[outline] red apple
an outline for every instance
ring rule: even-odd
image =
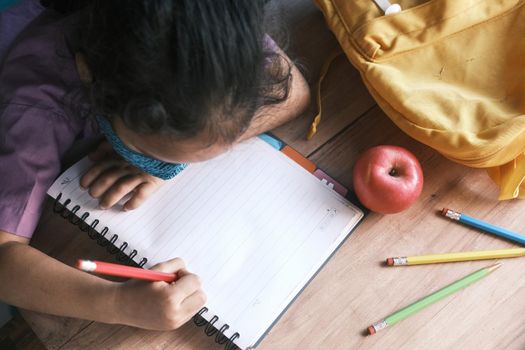
[[[369,149],[360,156],[353,168],[353,182],[354,190],[361,203],[372,211],[385,214],[396,213],[405,210],[415,202],[421,193],[423,185],[423,173],[417,158],[409,151],[401,147],[390,145],[381,145]]]

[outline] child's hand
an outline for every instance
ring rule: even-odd
[[[117,322],[146,329],[159,330],[170,330],[180,327],[199,311],[206,301],[206,297],[203,291],[198,277],[186,271],[184,263],[179,257],[156,265],[151,269],[166,272],[176,272],[178,277],[174,283],[158,282],[130,281],[121,284],[116,296],[119,314]]]
[[[101,208],[104,209],[110,208],[130,193],[131,195],[124,205],[124,210],[131,210],[136,208],[141,205],[148,196],[164,183],[164,180],[145,173],[121,159],[113,150],[109,143],[104,141],[95,152],[88,156],[96,163],[80,178],[80,185],[84,188],[88,189],[91,196],[95,198],[99,198]]]

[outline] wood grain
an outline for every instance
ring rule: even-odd
[[[303,139],[311,118],[315,113],[313,108],[302,117],[276,130],[277,135],[320,166],[325,171],[346,186],[352,187],[352,165],[363,150],[378,144],[396,144],[411,150],[421,162],[425,177],[424,191],[417,203],[403,213],[385,216],[372,213],[355,231],[303,292],[261,343],[258,349],[478,349],[525,349],[525,299],[522,295],[525,291],[525,258],[505,259],[501,268],[486,278],[392,327],[373,336],[362,335],[367,326],[394,311],[473,271],[493,263],[484,261],[402,267],[387,267],[382,263],[386,257],[456,251],[507,248],[514,244],[439,217],[437,211],[444,206],[466,212],[470,215],[516,231],[523,231],[525,201],[497,202],[497,189],[482,170],[471,169],[453,163],[399,131],[370,98],[355,69],[344,59],[338,59],[327,77],[323,90],[325,110],[319,133],[309,143]],[[50,349],[221,349],[198,328],[189,323],[174,332],[154,332],[125,327],[23,312],[24,317],[44,344]],[[287,22],[290,29],[290,51],[306,65],[312,85],[323,62],[337,43],[325,28],[322,17],[309,0],[285,1],[274,10]],[[107,258],[103,250],[95,245],[80,231],[52,213],[47,209],[32,244],[63,262],[72,263],[78,256]]]
[[[44,345],[39,340],[27,325],[23,318],[17,313],[7,324],[0,328],[0,349],[31,350],[41,350],[45,349]]]

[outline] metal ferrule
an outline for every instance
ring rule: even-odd
[[[388,324],[384,319],[382,320],[381,320],[372,324],[372,326],[376,332],[377,332],[386,328],[387,326],[388,328]]]
[[[406,265],[408,264],[408,260],[407,257],[393,257],[393,264],[394,266],[401,265]]]
[[[445,216],[453,220],[455,220],[459,221],[461,216],[461,213],[448,209],[446,210]]]

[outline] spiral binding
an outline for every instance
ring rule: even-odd
[[[228,338],[228,337],[224,335],[225,331],[230,328],[228,324],[224,324],[220,329],[215,328],[214,324],[220,319],[217,315],[213,315],[211,319],[208,322],[203,316],[203,314],[209,311],[207,307],[203,307],[193,318],[195,324],[200,327],[204,327],[205,334],[211,337],[215,335],[215,342],[219,344],[225,344],[225,350],[234,350],[239,349],[234,342],[236,339],[240,337],[240,333],[236,332]]]
[[[78,226],[80,230],[87,233],[88,237],[96,241],[98,245],[105,247],[109,253],[115,255],[117,260],[128,264],[132,262],[134,257],[138,254],[137,250],[133,250],[128,254],[125,252],[128,247],[128,242],[123,242],[118,248],[115,244],[118,239],[118,235],[113,233],[109,239],[109,228],[106,226],[99,231],[96,230],[99,223],[99,219],[94,219],[89,225],[87,221],[90,215],[90,212],[85,212],[81,215],[78,214],[81,208],[78,204],[70,209],[66,208],[72,203],[69,198],[64,201],[64,203],[59,203],[62,197],[62,193],[59,193],[55,200],[53,207],[53,211],[74,225]],[[143,258],[138,264],[139,267],[143,267],[147,262],[147,258]]]
[[[89,223],[87,221],[91,213],[85,212],[81,215],[77,215],[81,209],[80,205],[76,205],[71,209],[66,208],[72,203],[68,197],[63,203],[59,203],[62,197],[62,193],[59,193],[55,200],[53,207],[53,211],[74,225],[78,226],[81,231],[86,232],[89,238],[96,241],[98,245],[105,247],[110,254],[116,255],[116,259],[125,263],[131,263],[133,259],[138,253],[135,249],[128,254],[124,253],[128,246],[128,242],[123,242],[118,249],[115,244],[118,239],[118,235],[113,233],[109,239],[109,228],[106,226],[97,232],[97,227],[100,223],[98,219],[95,219]],[[220,319],[215,314],[208,322],[202,315],[210,310],[204,306],[193,318],[194,323],[200,327],[204,327],[204,333],[208,336],[215,336],[215,342],[219,344],[225,344],[225,350],[233,350],[240,349],[235,345],[234,341],[240,337],[240,333],[236,332],[228,338],[223,332],[230,328],[228,324],[225,324],[218,329],[214,325]],[[142,268],[147,262],[147,258],[142,258],[138,265]]]

